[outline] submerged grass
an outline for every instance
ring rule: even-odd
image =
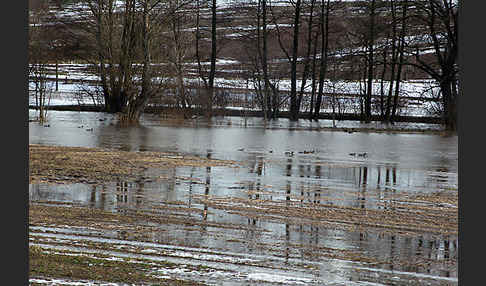
[[[294,224],[299,222],[331,229],[398,234],[406,236],[419,236],[427,234],[438,238],[457,234],[458,225],[457,202],[457,189],[429,194],[398,196],[378,203],[378,209],[365,209],[327,204],[303,203],[304,197],[292,197],[292,201],[266,200],[255,200],[243,198],[194,195],[192,200],[209,208],[260,220]],[[213,160],[160,152],[130,152],[97,148],[89,148],[29,145],[29,183],[80,183],[101,184],[118,180],[128,181],[168,179],[156,172],[143,172],[148,168],[166,169],[181,166],[207,167],[212,166],[238,167],[239,163],[233,161]],[[74,203],[64,203],[45,201],[29,203],[29,226],[87,228],[97,230],[87,236],[104,236],[126,240],[154,241],[150,234],[168,232],[168,225],[186,228],[196,227],[198,231],[207,232],[206,227],[215,228],[213,235],[227,228],[237,230],[253,229],[252,226],[205,219],[207,212],[179,201],[168,202],[146,209],[128,209],[121,213],[79,206]],[[30,277],[52,277],[75,280],[80,279],[150,285],[196,285],[197,283],[162,278],[155,273],[152,261],[109,260],[105,257],[59,251],[53,252],[31,245],[29,249],[29,263]],[[389,263],[382,259],[377,259],[362,251],[333,248],[318,248],[306,245],[286,243],[286,247],[299,251],[309,257],[318,256],[361,262],[373,265]],[[75,241],[53,241],[33,235],[30,239],[32,243],[68,246]],[[393,265],[402,264],[417,267],[434,262],[427,260],[408,261],[404,259],[399,261],[393,260]],[[108,244],[85,241],[84,246],[93,249],[117,250]],[[280,246],[262,242],[254,246],[266,251],[274,251],[281,254]],[[236,237],[225,240],[228,243],[243,244],[245,240]],[[195,183],[203,183],[189,177],[177,177],[178,180]],[[139,253],[142,249],[131,248],[127,252]],[[184,241],[180,242],[174,239],[171,243],[186,246]],[[248,194],[265,192],[249,189]],[[172,268],[177,266],[159,265],[163,268]]]
[[[144,175],[144,171],[151,168],[167,169],[184,166],[204,167],[225,166],[237,167],[237,163],[233,161],[206,159],[193,156],[188,156],[170,153],[156,152],[133,152],[95,148],[53,146],[33,145],[29,146],[29,183],[78,183],[99,184],[122,179],[126,181],[157,180],[158,177],[151,178]]]
[[[153,268],[153,265],[139,261],[133,263],[125,261],[111,260],[81,255],[70,255],[67,253],[50,253],[37,246],[29,246],[29,265],[30,277],[54,277],[67,279],[99,281],[108,281],[118,283],[132,283],[148,285],[200,285],[202,284],[175,279],[163,279],[150,275],[149,269]]]
[[[201,195],[193,197],[195,200],[212,208],[219,209],[242,216],[264,218],[282,222],[300,220],[313,225],[323,225],[331,228],[342,229],[350,231],[367,231],[374,230],[380,232],[386,232],[412,236],[426,233],[436,235],[457,235],[458,229],[457,194],[444,195],[439,193],[426,195],[391,201],[386,203],[378,209],[371,209],[358,207],[340,206],[331,204],[279,201],[255,200],[229,197],[223,198],[214,198]],[[424,205],[424,202],[430,203]]]

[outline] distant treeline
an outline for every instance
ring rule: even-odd
[[[279,1],[277,6],[266,0],[238,1],[223,5],[216,1],[160,0],[100,0],[50,1],[51,6],[43,9],[38,1],[30,0],[29,60],[36,68],[31,68],[31,78],[40,81],[46,78],[42,74],[43,65],[72,60],[92,64],[94,73],[99,76],[105,112],[122,112],[128,121],[137,121],[140,114],[154,97],[170,95],[182,111],[197,103],[204,106],[205,115],[212,116],[217,94],[216,76],[244,79],[248,82],[248,88],[257,98],[257,104],[266,119],[287,115],[292,120],[307,117],[319,119],[325,104],[334,106],[336,98],[327,96],[332,88],[328,83],[340,80],[354,80],[362,83],[359,93],[359,117],[366,122],[376,119],[387,122],[399,121],[407,114],[400,114],[401,105],[406,104],[401,84],[404,80],[426,78],[434,79],[439,93],[435,96],[438,103],[434,110],[448,129],[456,129],[459,67],[457,63],[457,0],[383,0],[349,1],[309,0]],[[199,78],[198,97],[194,96],[193,87],[187,85],[185,78]],[[290,90],[283,92],[279,89],[279,81],[290,80]],[[380,89],[380,95],[373,94],[377,84]],[[281,113],[283,105],[289,113]],[[217,59],[229,60],[217,64]],[[172,92],[160,92],[167,89]]]

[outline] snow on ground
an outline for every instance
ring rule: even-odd
[[[52,92],[49,105],[93,104],[93,99],[85,94],[89,92],[94,94],[100,88],[95,85],[99,80],[98,76],[87,72],[86,70],[89,65],[85,64],[58,64],[59,76],[58,92],[55,91],[55,65],[48,66],[48,73],[47,77],[49,80],[47,86],[48,90]],[[434,80],[408,80],[400,83],[400,95],[413,98],[417,98],[416,102],[401,110],[399,114],[418,116],[429,116],[428,112],[434,103],[430,102],[423,102],[423,98],[431,98],[437,95],[439,90]],[[325,82],[325,92],[353,96],[361,94],[365,87],[365,83],[356,81],[335,80],[327,79]],[[219,77],[215,79],[215,86],[230,91],[235,89],[242,90],[248,89],[250,97],[254,95],[254,84],[251,80],[247,80],[243,78],[227,78]],[[221,72],[238,74],[241,70],[235,69],[234,66],[240,63],[236,60],[225,58],[218,58],[217,63]],[[352,112],[359,109],[359,99],[356,97],[346,99],[346,112]],[[282,79],[276,83],[279,90],[283,92],[290,92],[291,82],[289,79]],[[202,84],[202,81],[194,73],[194,76],[185,78],[184,82],[188,85]],[[30,105],[35,105],[35,99],[34,95],[35,87],[35,83],[31,80],[29,84],[30,95],[29,102]],[[373,81],[373,95],[378,96],[381,94],[381,84],[379,80]],[[307,80],[304,91],[310,93],[311,91],[311,81]],[[324,103],[323,112],[332,112],[332,107],[328,104]],[[387,94],[390,82],[384,81],[383,86],[385,95]],[[302,82],[298,79],[297,84],[297,91],[300,91]],[[168,81],[172,78],[156,78],[155,80]],[[208,62],[201,63],[205,65],[211,64]],[[195,62],[188,65],[195,66]],[[231,66],[226,69],[223,66]]]
[[[306,285],[304,284],[309,283],[313,280],[307,278],[293,277],[288,276],[278,275],[267,273],[252,273],[248,274],[248,279],[251,280],[269,282],[278,283],[289,284],[289,283],[301,285]]]
[[[85,69],[88,65],[80,64],[59,64],[59,80],[64,83],[60,86],[63,92],[75,92],[80,90],[80,84],[69,84],[65,82],[72,80],[98,81],[100,77],[86,72]],[[425,80],[408,80],[400,83],[401,96],[415,97],[419,98],[426,97],[430,98],[432,94],[437,94],[438,88],[434,80],[423,79]],[[334,80],[326,79],[325,82],[327,92],[333,92],[341,94],[359,94],[365,87],[365,83],[357,81]],[[248,87],[246,79],[231,79],[219,77],[214,79],[217,87],[231,89],[235,88],[240,89],[253,88],[251,80]],[[291,81],[288,79],[281,79],[277,84],[280,91],[290,91]],[[231,65],[240,64],[236,60],[219,58],[216,65]],[[373,81],[373,95],[380,95],[381,85],[379,80]],[[46,76],[51,80],[55,80],[54,67],[49,67],[50,73]],[[194,77],[184,79],[186,83],[197,83],[201,79]],[[305,88],[305,92],[311,92],[311,81],[307,80]],[[390,81],[384,81],[383,86],[385,91],[389,89]],[[222,72],[233,72],[238,73],[238,69],[221,69]],[[28,87],[32,90],[36,87],[31,80]],[[297,90],[300,90],[302,81],[297,80]],[[210,64],[210,62],[202,62],[201,64],[206,65]],[[167,80],[170,78],[158,78],[162,80]],[[195,62],[190,65],[196,65]]]
[[[121,284],[113,283],[107,283],[92,281],[75,281],[60,279],[52,279],[44,278],[46,279],[38,278],[30,278],[28,283],[34,283],[44,285],[59,285],[80,286],[89,286],[93,285],[106,286],[118,286]]]

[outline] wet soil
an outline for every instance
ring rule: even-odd
[[[184,166],[206,167],[217,166],[232,166],[237,167],[237,163],[232,161],[205,159],[192,156],[181,155],[176,153],[152,152],[131,152],[96,148],[49,146],[31,144],[29,147],[29,183],[37,183],[44,182],[61,184],[70,183],[79,183],[98,184],[122,179],[125,181],[153,181],[161,178],[156,176],[148,177],[143,175],[144,171],[151,168],[167,169]]]
[[[133,262],[105,259],[109,257],[102,255],[98,255],[88,256],[66,251],[58,251],[54,253],[45,252],[41,247],[33,246],[29,248],[29,269],[31,269],[31,275],[41,278],[54,277],[61,277],[64,279],[70,279],[90,281],[110,281],[116,283],[138,283],[142,282],[154,285],[204,285],[202,284],[174,279],[163,279],[149,274],[148,269],[154,268],[154,264],[148,261],[140,260]],[[57,282],[51,278],[46,279],[48,280],[40,279],[32,280],[30,285],[45,285],[39,281],[55,283]],[[171,267],[166,262],[165,267]]]
[[[315,131],[333,126],[329,121],[310,122],[304,120],[294,123],[281,119],[264,124],[260,118],[218,117],[208,123],[200,118],[188,120],[144,114],[139,126],[120,126],[113,115],[93,112],[49,111],[48,127],[33,122],[29,124],[29,245],[35,257],[64,264],[58,269],[36,261],[29,280],[31,285],[148,285],[184,283],[218,285],[414,285],[457,285],[458,217],[457,137],[451,135],[360,132],[367,128],[381,128],[383,125],[337,122],[341,132]],[[406,130],[434,127],[426,125],[399,125],[395,126]],[[124,270],[137,278],[118,279],[116,273]],[[107,272],[101,277],[95,272]]]
[[[245,285],[255,283],[263,285],[294,284],[321,285],[336,278],[335,270],[325,268],[336,263],[340,265],[339,271],[353,273],[350,278],[365,284],[338,281],[331,285],[365,285],[369,282],[380,285],[456,285],[457,279],[427,274],[427,269],[445,269],[454,271],[457,266],[448,238],[456,238],[458,230],[458,191],[452,188],[426,193],[397,193],[389,200],[377,202],[377,209],[326,203],[325,193],[309,201],[308,195],[284,194],[268,186],[264,189],[242,189],[243,197],[202,194],[193,194],[191,204],[173,199],[160,204],[141,207],[120,207],[115,211],[93,208],[75,203],[44,200],[31,201],[29,205],[29,257],[31,282],[44,286],[43,279],[63,279],[67,281],[82,281],[87,285],[95,280],[120,283],[175,285],[213,284],[225,281],[230,285]],[[42,183],[55,184],[89,183],[94,186],[120,180],[140,183],[158,181],[165,184],[172,179],[164,170],[187,166],[209,170],[214,167],[226,169],[239,168],[244,162],[203,158],[176,153],[121,151],[112,149],[48,146],[29,145],[29,179],[32,184]],[[387,257],[378,256],[367,248],[344,247],[340,245],[325,245],[288,239],[292,225],[304,228],[300,233],[309,233],[311,239],[316,229],[339,233],[358,233],[365,243],[367,237],[389,237],[392,244],[398,240],[418,240],[417,252],[423,252],[421,245],[439,241],[447,253],[435,259],[432,246],[429,255],[404,256],[398,251]],[[255,225],[256,221],[271,225],[285,225],[284,239],[276,237],[271,228]],[[190,176],[177,176],[177,183],[190,186],[196,184],[209,185]],[[231,251],[230,245],[246,245],[262,255]],[[248,218],[248,225],[228,220],[214,219],[222,215]],[[208,248],[191,237],[214,240],[215,246]],[[248,233],[258,233],[259,239],[245,238]],[[115,189],[116,196],[123,196],[123,189]],[[342,191],[342,198],[354,195]],[[297,270],[299,275],[285,276]],[[389,271],[399,268],[406,271]]]

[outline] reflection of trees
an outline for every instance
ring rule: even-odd
[[[194,172],[196,168],[194,167],[192,167],[190,173],[189,191],[188,202],[188,207],[191,208],[192,203],[193,187],[195,183],[193,179],[194,177]]]
[[[287,159],[286,171],[286,175],[287,177],[291,177],[292,175],[292,159],[290,158]],[[287,197],[286,195],[286,200],[287,202],[290,201],[291,187],[291,180],[289,179],[287,179],[286,191]]]
[[[211,167],[209,166],[207,167],[206,168],[206,176],[205,193],[205,197],[208,198],[210,189],[211,179]],[[203,218],[203,220],[207,221],[207,215],[208,207],[207,203],[204,203]],[[207,155],[207,159],[211,159],[211,152],[208,151]],[[204,228],[205,230],[205,226],[203,226]]]
[[[290,254],[290,225],[286,223],[285,226],[285,247],[284,251],[285,255],[285,262],[288,263],[288,261]]]
[[[119,213],[127,214],[127,210],[126,206],[128,205],[129,201],[129,186],[128,182],[124,181],[117,181],[116,184],[115,190],[116,196],[116,203],[117,203],[116,207],[116,211]]]
[[[95,133],[94,139],[97,140],[96,145],[102,147],[112,148],[114,147],[123,151],[133,151],[135,150],[144,151],[148,150],[149,143],[149,134],[154,131],[142,125],[130,126],[117,125],[115,130],[113,126],[104,124],[100,124],[93,130]]]
[[[383,262],[383,266],[389,270],[424,273],[436,275],[439,271],[441,275],[449,277],[452,273],[448,270],[444,270],[444,264],[455,263],[457,259],[457,238],[451,239],[448,235],[442,239],[432,236],[422,235],[415,237],[403,236],[392,233],[388,234],[384,233],[360,232],[351,236],[349,240],[356,240],[362,252],[372,255],[376,259]]]
[[[100,196],[100,205],[102,209],[106,210],[109,207],[106,204],[106,185],[103,185],[102,190]]]
[[[314,193],[314,203],[318,204],[320,203],[321,191],[321,183],[319,179],[319,187]],[[322,178],[321,177],[321,167],[320,165],[316,165],[315,168],[315,177],[318,179]]]
[[[397,171],[395,166],[392,167],[388,166],[385,169],[385,180],[383,193],[381,190],[381,182],[380,177],[381,171],[381,167],[378,167],[378,178],[377,189],[379,193],[378,196],[380,201],[383,205],[384,210],[389,209],[394,210],[394,205],[393,194],[395,193],[397,178]],[[378,207],[381,208],[381,206]]]
[[[96,187],[94,184],[91,189],[90,196],[89,206],[92,207],[94,207],[96,204],[96,194],[97,192]]]
[[[249,171],[254,173],[258,176],[257,177],[255,181],[250,182],[248,186],[250,191],[254,191],[254,197],[251,192],[248,195],[248,199],[251,200],[259,200],[260,198],[260,193],[264,188],[264,186],[262,182],[262,177],[264,176],[265,172],[265,165],[264,158],[260,156],[255,158],[254,166],[254,170]],[[248,217],[248,224],[251,225],[256,225],[257,221],[255,217]]]
[[[32,200],[40,201],[45,200],[49,197],[49,193],[47,192],[43,192],[41,189],[41,185],[39,184],[32,184],[29,193],[29,199]]]
[[[366,192],[368,181],[368,168],[365,166],[359,168],[359,180],[358,185],[360,189],[358,193],[358,203],[360,207],[360,208],[364,209],[365,208],[366,198]]]

